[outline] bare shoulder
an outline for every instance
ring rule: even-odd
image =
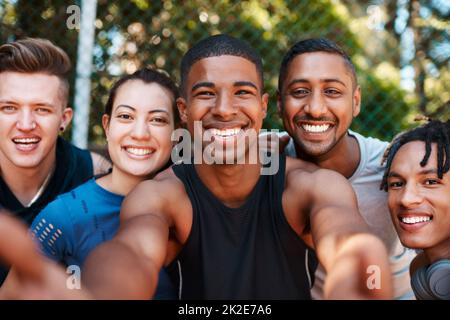
[[[286,173],[287,175],[294,171],[314,172],[320,169],[320,167],[315,164],[311,162],[308,162],[297,158],[293,158],[288,156],[286,158]]]
[[[90,152],[92,160],[93,168],[94,175],[103,174],[108,172],[108,171],[111,167],[111,163],[104,157],[99,154],[94,152]]]
[[[185,211],[191,206],[183,184],[178,178],[170,167],[160,173],[152,179],[141,182],[135,187],[125,199],[123,205],[121,213],[123,218],[133,216],[152,213],[153,214],[163,215],[171,220],[179,212]]]
[[[337,191],[338,194],[341,193],[351,192],[351,186],[347,179],[339,173],[332,170],[321,168],[314,164],[299,159],[287,158],[286,167],[286,184],[285,189],[290,190],[298,194],[300,192],[304,195],[322,194],[329,191]]]

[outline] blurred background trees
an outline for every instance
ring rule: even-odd
[[[330,0],[247,0],[243,1],[187,0],[170,0],[158,1],[148,0],[114,1],[98,0],[94,57],[94,72],[92,76],[92,98],[90,122],[90,143],[93,147],[105,144],[100,120],[108,91],[119,75],[132,72],[143,66],[153,66],[165,70],[178,81],[180,58],[190,46],[210,34],[227,33],[246,40],[259,51],[264,60],[266,89],[271,95],[269,114],[264,124],[266,128],[282,128],[276,109],[276,92],[278,71],[282,57],[289,47],[299,40],[311,37],[326,37],[337,42],[350,54],[356,66],[363,94],[362,112],[351,128],[365,134],[388,140],[397,132],[411,125],[413,117],[419,113],[445,120],[450,117],[450,73],[449,69],[450,47],[450,2],[443,0],[388,0],[368,1],[350,0],[346,1]],[[80,5],[80,1],[47,0],[43,1],[0,0],[0,44],[26,36],[49,38],[68,52],[75,66],[76,60],[78,31],[67,29],[67,7],[73,4]],[[72,83],[76,74],[73,70]]]

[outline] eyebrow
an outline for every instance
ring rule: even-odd
[[[33,106],[45,106],[53,108],[55,108],[55,106],[53,104],[45,102],[39,102],[37,103],[32,103]],[[1,105],[2,104],[6,104],[19,105],[21,104],[14,101],[8,100],[0,100]]]
[[[247,81],[238,81],[234,83],[233,86],[237,87],[244,86],[248,86],[252,87],[257,90],[258,90],[258,88],[253,82]]]
[[[191,92],[192,92],[201,87],[213,88],[215,87],[214,83],[210,82],[200,82],[196,83],[196,84],[192,86]]]
[[[32,105],[39,106],[45,106],[47,107],[54,108],[56,107],[52,104],[48,103],[36,103]]]
[[[16,105],[19,103],[13,102],[15,101],[5,100],[0,100],[0,103],[5,104],[12,104]]]
[[[430,174],[437,174],[438,172],[438,170],[434,168],[432,169],[426,169],[419,172],[419,174],[423,175]]]
[[[191,90],[192,92],[201,87],[214,88],[215,86],[215,84],[211,82],[200,82],[193,85],[193,86]],[[248,86],[252,87],[257,90],[258,90],[258,88],[253,82],[249,81],[237,81],[233,83],[234,88],[235,87]]]
[[[437,169],[433,169],[435,168],[431,169],[425,169],[418,172],[419,175],[436,174],[438,173]],[[388,177],[393,177],[402,178],[402,176],[394,171],[391,171],[388,175]]]
[[[163,109],[154,109],[152,110],[151,110],[147,113],[151,114],[160,112],[168,114],[170,113],[167,110]],[[116,107],[116,110],[122,107],[127,108],[133,111],[136,111],[136,109],[128,105],[121,104]]]
[[[342,81],[338,79],[334,78],[328,78],[326,79],[320,79],[320,82],[330,83],[333,82],[337,82],[344,86],[345,87],[347,87],[345,83]],[[288,85],[288,87],[294,84],[299,83],[309,83],[310,81],[306,79],[300,78],[299,79],[295,79],[291,81]]]

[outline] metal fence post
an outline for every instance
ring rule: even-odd
[[[75,109],[72,142],[77,146],[81,148],[88,148],[89,119],[89,115],[91,96],[91,78],[92,68],[93,48],[95,40],[95,24],[97,5],[97,0],[83,0],[81,3],[81,22],[78,40],[77,59],[76,74],[74,103]]]

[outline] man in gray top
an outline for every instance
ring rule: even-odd
[[[374,233],[382,239],[390,252],[391,267],[394,284],[394,298],[399,299],[410,299],[415,298],[411,289],[408,267],[415,255],[414,251],[405,249],[401,244],[392,224],[387,205],[387,195],[378,189],[384,172],[380,160],[388,144],[377,139],[366,137],[349,130],[352,120],[360,113],[361,90],[357,82],[355,68],[347,54],[333,42],[325,39],[310,39],[296,43],[285,56],[282,62],[279,78],[278,105],[286,130],[292,138],[285,150],[287,155],[312,162],[323,168],[334,170],[345,176],[351,183],[357,195],[359,210]],[[319,267],[316,273],[316,280],[312,290],[312,297],[321,300],[325,275],[323,268]]]

